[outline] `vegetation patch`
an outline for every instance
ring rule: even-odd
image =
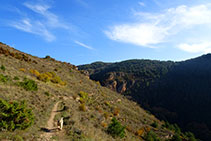
[[[86,107],[84,103],[79,106],[79,110],[85,112],[86,111]]]
[[[19,85],[25,89],[25,90],[30,91],[37,91],[38,89],[38,87],[35,81],[33,80],[32,80],[25,78],[23,82],[19,82]]]
[[[12,79],[15,80],[19,80],[21,79],[17,76],[16,76]]]
[[[0,99],[0,130],[3,131],[5,130],[10,131],[14,131],[15,129],[19,129],[23,130],[29,127],[33,124],[34,120],[34,116],[31,109],[28,109],[25,101],[22,101],[19,103],[15,101],[11,102],[8,102],[2,99]]]
[[[136,133],[136,135],[141,137],[144,133],[145,132],[144,128],[139,129],[138,131],[136,131],[135,135]]]
[[[51,82],[57,84],[64,85],[62,86],[66,85],[66,82],[61,80],[62,79],[58,76],[57,76],[55,72],[48,72],[40,73],[39,71],[31,69],[30,71],[32,75],[33,73],[34,77],[35,75],[37,79],[44,82]]]
[[[159,137],[157,137],[157,135],[152,131],[151,131],[147,133],[145,137],[145,140],[148,141],[161,141]]]
[[[172,141],[180,141],[180,140],[182,141],[184,139],[190,141],[195,141],[197,140],[194,135],[193,133],[189,132],[182,133],[181,130],[177,124],[170,124],[170,123],[166,121],[162,126],[163,127],[164,127],[175,132],[175,134],[171,140]]]
[[[123,138],[125,135],[125,128],[127,127],[122,126],[120,122],[116,120],[118,119],[114,118],[113,118],[111,123],[109,125],[107,129],[108,134],[112,135],[114,137],[118,137]]]
[[[5,82],[9,81],[10,77],[9,79],[9,76],[1,74],[0,75],[0,82],[7,83]]]
[[[4,65],[1,65],[0,69],[3,71],[7,70],[6,69]]]
[[[157,128],[158,128],[158,124],[155,120],[151,125],[152,127]]]

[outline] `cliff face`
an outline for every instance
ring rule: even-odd
[[[113,90],[113,91],[117,91],[119,93],[123,93],[128,89],[126,88],[130,86],[126,84],[128,83],[126,82],[128,81],[124,80],[124,73],[118,73],[112,72],[108,74],[107,73],[104,77],[104,80],[102,81],[100,81],[102,85],[107,87]],[[121,80],[117,79],[120,78],[121,78]]]

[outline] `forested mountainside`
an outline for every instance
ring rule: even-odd
[[[190,132],[182,133],[177,125],[159,120],[144,110],[135,102],[128,100],[123,96],[107,88],[103,87],[96,82],[91,80],[80,71],[77,70],[77,67],[68,63],[57,61],[49,56],[43,58],[39,58],[16,50],[0,42],[0,140],[36,140],[40,141],[57,140],[65,141],[66,140],[97,140],[101,141],[122,140],[143,140],[150,141],[183,139],[184,140],[195,140],[194,136]],[[64,120],[64,125],[61,131],[57,127],[57,122],[62,116]]]
[[[98,81],[103,85],[126,96],[128,98],[137,102],[146,109],[150,111],[155,115],[162,120],[166,120],[172,123],[176,122],[184,130],[193,132],[200,139],[209,141],[211,138],[211,71],[211,54],[207,54],[196,58],[180,62],[148,60],[131,60],[114,63],[108,63],[98,62],[90,64],[78,66],[79,70],[88,71],[91,79]]]

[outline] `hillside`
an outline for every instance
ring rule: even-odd
[[[209,141],[211,137],[211,115],[210,111],[211,105],[211,91],[210,87],[211,81],[211,54],[207,54],[190,60],[179,62],[166,61],[146,60],[131,60],[115,63],[109,63],[97,62],[97,65],[102,67],[95,68],[96,63],[78,66],[80,70],[89,70],[90,78],[101,83],[103,85],[126,96],[126,97],[135,101],[142,105],[146,109],[150,111],[159,118],[163,120],[166,120],[172,123],[176,123],[186,131],[192,131],[198,138]]]
[[[0,140],[64,140],[106,140],[158,140],[158,138],[165,140],[169,139],[176,133],[180,132],[176,125],[170,125],[160,121],[144,110],[134,102],[130,101],[121,95],[104,87],[100,86],[97,82],[91,80],[81,72],[77,70],[77,67],[68,63],[57,61],[49,56],[44,58],[40,58],[23,53],[12,48],[0,42],[0,111],[0,120]],[[116,124],[118,125],[118,130],[122,128],[119,124],[125,126],[124,134],[124,138],[121,130],[121,138],[116,135],[109,126],[113,128],[114,124],[110,124],[116,119],[117,120]],[[57,129],[56,121],[62,117],[64,117],[64,127],[62,131],[58,131]],[[188,140],[190,134],[182,134],[184,139]],[[179,137],[176,135],[172,138]],[[174,127],[175,128],[168,129],[170,127]]]

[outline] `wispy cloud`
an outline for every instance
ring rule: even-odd
[[[78,41],[74,41],[76,44],[80,46],[88,49],[93,50],[94,48],[90,46]]]
[[[190,32],[194,31],[197,28],[204,29],[208,29],[211,33],[211,28],[209,28],[211,23],[211,4],[191,6],[182,5],[175,8],[171,8],[167,9],[160,13],[153,13],[135,12],[134,15],[136,18],[140,20],[135,23],[129,23],[118,25],[113,26],[108,30],[104,33],[111,39],[116,41],[134,44],[140,46],[151,47],[168,41],[169,38],[174,36],[176,40],[181,32],[187,32],[188,37],[192,36]],[[176,42],[180,42],[177,47],[182,50],[190,52],[190,48],[194,50],[192,52],[199,52],[203,50],[196,49],[202,46],[204,46],[200,48],[206,48],[205,50],[210,50],[207,49],[210,44],[208,45],[206,40],[206,44],[202,43],[195,44],[185,38]],[[197,31],[198,37],[204,36],[204,32],[201,30]],[[185,42],[188,43],[181,44]]]
[[[69,27],[60,21],[57,15],[49,11],[50,7],[49,5],[45,4],[34,4],[26,2],[27,3],[24,3],[25,6],[35,12],[43,16],[47,21],[48,26],[55,27],[57,28],[58,27],[66,29],[70,28]]]
[[[70,29],[70,27],[62,22],[57,15],[49,11],[50,7],[51,9],[50,5],[41,3],[33,3],[25,2],[23,5],[27,8],[31,10],[35,13],[43,17],[41,18],[37,18],[36,15],[27,15],[27,17],[25,13],[22,18],[22,19],[14,21],[11,22],[10,25],[11,26],[19,30],[41,36],[42,37],[47,41],[51,42],[52,41],[56,39],[56,37],[52,32],[53,29],[59,28],[66,29]]]
[[[146,6],[144,2],[138,2],[139,5],[143,7],[145,7]]]
[[[10,25],[16,28],[25,32],[31,33],[34,34],[41,36],[46,40],[50,42],[51,41],[55,40],[56,37],[51,33],[48,30],[42,23],[38,21],[34,22],[33,20],[33,22],[29,19],[26,18],[21,20],[20,21],[11,23]]]

